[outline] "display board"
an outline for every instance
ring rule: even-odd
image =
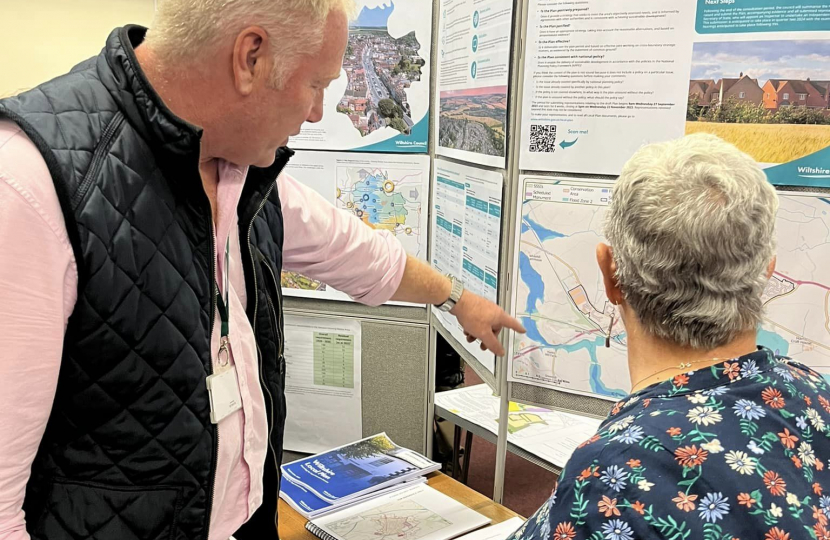
[[[502,201],[503,178],[501,173],[474,168],[439,159],[435,163],[433,178],[433,200],[431,216],[431,258],[433,267],[442,273],[460,277],[468,290],[497,303]],[[436,318],[452,335],[471,354],[491,373],[495,373],[495,358],[492,353],[481,350],[477,343],[467,344],[463,330],[454,316],[433,309]]]
[[[426,260],[427,242],[430,156],[298,151],[286,167],[285,172],[316,191],[342,211],[351,213],[373,228],[390,232],[400,240],[409,254]],[[283,272],[281,280],[284,294],[289,296],[350,301],[348,295],[311,278],[292,272]]]
[[[576,3],[569,0],[529,0],[522,112],[520,166],[524,170],[617,175],[626,161],[643,143],[672,139],[683,135],[695,4],[693,0],[653,0],[633,3],[621,0],[586,0]]]
[[[655,0],[634,4],[617,0],[587,0],[576,5],[566,0],[530,0],[531,17],[528,22],[521,139],[521,169],[528,170],[617,175],[628,158],[643,144],[677,138],[686,133],[712,133],[736,145],[765,167],[769,178],[775,185],[830,186],[830,22],[824,2],[781,3],[772,0],[694,1]]]
[[[613,308],[605,295],[601,274],[595,258],[595,246],[604,239],[602,230],[613,184],[575,180],[523,176],[518,214],[521,220],[517,235],[515,259],[518,273],[513,289],[514,314],[521,319],[529,333],[513,338],[510,380],[563,391],[615,400],[628,394],[630,386],[627,364],[626,331],[618,316],[612,321]],[[783,192],[776,223],[778,248],[777,267],[764,293],[765,312],[757,342],[830,375],[830,329],[826,326],[830,311],[830,197]]]
[[[513,12],[513,0],[441,0],[439,13],[438,94],[439,108],[437,154],[494,167],[506,167],[506,140]]]
[[[323,119],[318,123],[305,123],[297,136],[291,138],[289,146],[296,149],[423,153],[428,152],[430,97],[430,76],[432,37],[432,3],[418,0],[357,0],[359,15],[350,25],[349,40],[340,77],[325,91]]]

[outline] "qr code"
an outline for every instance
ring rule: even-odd
[[[556,151],[556,125],[538,125],[534,124],[530,126],[530,152],[534,152],[551,153]]]

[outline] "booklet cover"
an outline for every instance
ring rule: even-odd
[[[323,500],[332,503],[349,499],[418,477],[439,469],[440,465],[413,451],[399,447],[384,433],[382,433],[329,451],[282,466],[283,475],[288,480],[307,489]]]
[[[312,519],[365,501],[388,493],[408,488],[417,483],[426,483],[426,478],[420,477],[400,484],[391,486],[380,492],[375,492],[336,503],[330,503],[318,497],[311,491],[287,479],[281,483],[280,497],[284,500],[295,510],[307,519]]]
[[[489,524],[490,519],[426,485],[418,485],[382,496],[346,509],[335,512],[309,522],[305,528],[323,540],[371,540],[395,538],[414,540],[449,540]]]

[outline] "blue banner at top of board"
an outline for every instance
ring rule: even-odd
[[[830,30],[830,5],[824,0],[806,0],[798,2],[790,2],[778,0],[699,0],[696,19],[696,31],[700,34],[726,34],[772,32],[809,32]]]

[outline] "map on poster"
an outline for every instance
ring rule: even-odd
[[[828,377],[830,373],[830,270],[830,196],[820,197],[791,194],[782,195],[776,224],[778,244],[776,269],[764,294],[766,313],[759,332],[759,343],[783,355],[789,356],[815,369]]]
[[[606,298],[601,276],[595,258],[595,245],[604,240],[602,230],[611,184],[580,182],[523,177],[521,181],[519,247],[517,254],[518,279],[513,291],[515,313],[527,330],[527,334],[513,336],[510,380],[613,400],[625,396],[629,390],[625,328],[617,318],[611,323],[612,309]],[[777,268],[764,294],[766,313],[758,334],[759,343],[830,375],[830,280],[826,271],[830,264],[830,197],[783,194],[777,219],[778,253]],[[604,346],[610,336],[609,347]]]
[[[340,78],[334,81],[325,92],[322,119],[319,123],[305,123],[297,136],[291,138],[289,145],[295,149],[420,153],[426,153],[428,144],[431,30],[432,22],[432,3],[416,0],[357,0],[358,16],[350,25],[349,38]]]
[[[614,318],[609,348],[605,344],[612,318],[612,307],[606,298],[600,272],[595,260],[595,247],[602,239],[602,228],[612,185],[607,183],[573,183],[523,177],[520,183],[520,206],[521,226],[518,231],[517,258],[518,278],[514,287],[514,313],[528,331],[525,335],[514,335],[510,380],[576,393],[594,395],[611,400],[623,397],[629,392],[625,330],[618,318]]]
[[[428,211],[430,156],[400,155],[386,155],[298,151],[287,166],[285,172],[301,183],[313,189],[342,211],[352,214],[367,226],[379,231],[386,231],[401,241],[407,253],[425,260],[427,247]],[[282,273],[281,281],[283,293],[287,296],[350,301],[348,295],[316,279],[289,270]]]

